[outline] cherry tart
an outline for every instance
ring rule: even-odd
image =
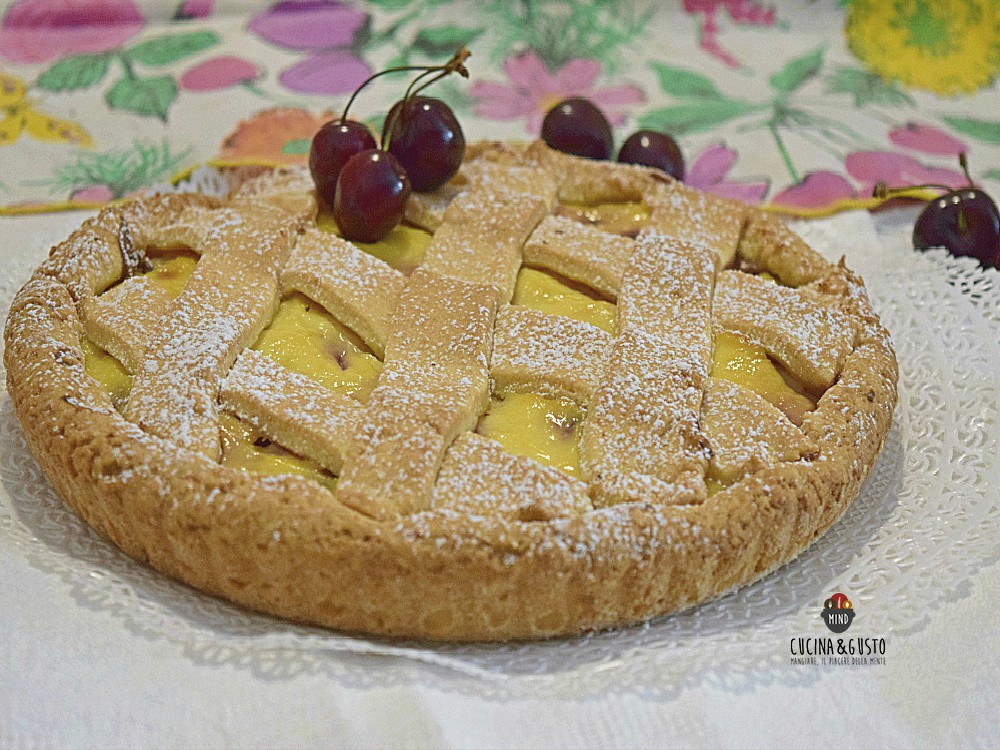
[[[307,169],[275,171],[238,185],[229,197],[160,196],[107,207],[55,248],[14,300],[5,331],[8,389],[32,451],[57,491],[91,526],[137,560],[196,587],[266,613],[353,632],[449,640],[499,640],[549,637],[628,625],[699,604],[752,582],[792,559],[829,528],[857,495],[887,436],[896,399],[896,357],[856,273],[822,259],[779,221],[753,208],[693,191],[654,169],[571,157],[537,145],[471,144],[456,176],[431,193],[412,193],[403,224],[376,243],[346,242],[318,203]]]

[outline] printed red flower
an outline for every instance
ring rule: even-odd
[[[179,80],[180,87],[188,91],[199,92],[214,91],[230,87],[246,81],[254,81],[260,76],[260,72],[254,64],[241,58],[230,56],[221,56],[212,58],[196,65],[184,73]]]
[[[704,191],[750,204],[760,203],[766,194],[770,184],[766,181],[727,181],[726,178],[737,160],[738,156],[737,152],[720,143],[709,146],[696,157],[687,172],[684,182]]]
[[[104,52],[118,47],[141,30],[145,20],[134,0],[20,0],[10,6],[0,23],[0,55],[16,63],[39,63],[74,54]]]
[[[931,155],[949,155],[956,156],[968,150],[966,144],[948,133],[932,126],[915,122],[909,122],[905,125],[897,128],[889,132],[889,139],[895,144],[899,146]]]

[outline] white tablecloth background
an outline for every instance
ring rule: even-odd
[[[866,667],[807,667],[771,662],[747,679],[732,681],[720,669],[709,670],[690,684],[653,690],[610,677],[607,691],[574,691],[572,671],[540,683],[538,675],[470,675],[402,658],[331,653],[328,658],[342,662],[336,670],[304,670],[289,676],[259,668],[252,662],[217,659],[176,639],[138,628],[108,601],[94,601],[0,536],[0,748],[91,747],[368,747],[388,748],[461,747],[799,747],[996,746],[1000,699],[996,676],[1000,668],[999,567],[988,564],[957,585],[945,575],[939,583],[943,600],[929,609],[929,618],[896,632],[862,633],[887,637],[887,665]],[[37,258],[80,217],[66,214],[0,220],[0,248],[37,248]],[[881,250],[869,244],[848,260],[863,270],[878,264]],[[879,219],[879,236],[902,236],[892,230],[912,218],[912,213]],[[0,284],[18,285],[26,272],[8,266],[0,249]],[[787,637],[754,645],[766,652],[788,656]],[[869,223],[866,214],[832,220]],[[891,600],[866,605],[892,608]],[[824,635],[821,625],[808,635]]]

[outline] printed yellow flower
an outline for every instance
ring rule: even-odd
[[[14,144],[25,131],[32,137],[42,141],[68,143],[89,147],[92,143],[90,137],[81,126],[73,122],[52,117],[34,109],[27,96],[27,85],[20,79],[7,73],[0,72],[0,136],[0,146]]]
[[[853,0],[847,10],[845,33],[850,50],[873,72],[906,85],[944,95],[973,92],[991,84],[1000,69],[1000,4],[995,0]]]

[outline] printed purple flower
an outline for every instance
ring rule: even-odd
[[[889,138],[895,145],[932,155],[947,155],[956,156],[968,150],[966,144],[946,132],[932,126],[915,122],[909,122],[904,125],[893,130],[889,134]]]
[[[619,125],[625,123],[626,115],[621,108],[644,102],[646,97],[642,90],[632,85],[594,89],[594,85],[601,72],[601,64],[595,60],[580,58],[569,61],[554,73],[550,72],[540,58],[533,51],[505,59],[504,68],[510,83],[475,81],[469,89],[470,96],[478,100],[475,110],[476,114],[492,119],[511,120],[525,118],[525,130],[533,136],[538,136],[545,114],[563,99],[579,96],[587,98],[602,110],[612,124]]]
[[[949,169],[929,167],[910,156],[884,151],[859,151],[848,154],[845,160],[845,166],[849,175],[861,184],[857,194],[869,197],[877,183],[884,182],[890,187],[904,187],[925,184],[937,184],[955,188],[967,185],[966,179],[960,172]]]
[[[20,0],[10,6],[0,23],[0,55],[16,63],[39,63],[74,54],[104,52],[118,47],[142,29],[145,20],[134,0]]]
[[[230,56],[219,56],[207,60],[194,66],[182,75],[179,81],[180,88],[188,91],[199,92],[214,91],[230,87],[246,81],[256,80],[261,73],[254,64],[241,58]]]
[[[256,16],[248,26],[249,30],[275,45],[288,49],[312,53],[308,57],[283,71],[279,77],[283,85],[295,91],[322,94],[341,94],[351,92],[371,74],[371,68],[354,54],[352,47],[358,35],[368,27],[369,15],[337,0],[285,0],[274,5],[267,11]]]
[[[769,181],[727,181],[726,178],[738,158],[738,153],[721,143],[710,145],[700,153],[688,169],[684,182],[692,186],[713,194],[742,201],[749,204],[756,204],[762,201],[769,189]]]
[[[801,208],[820,208],[829,206],[839,201],[856,197],[854,189],[848,180],[841,175],[831,171],[818,171],[807,174],[803,180],[796,184],[785,189],[773,197],[771,203],[785,206]]]

